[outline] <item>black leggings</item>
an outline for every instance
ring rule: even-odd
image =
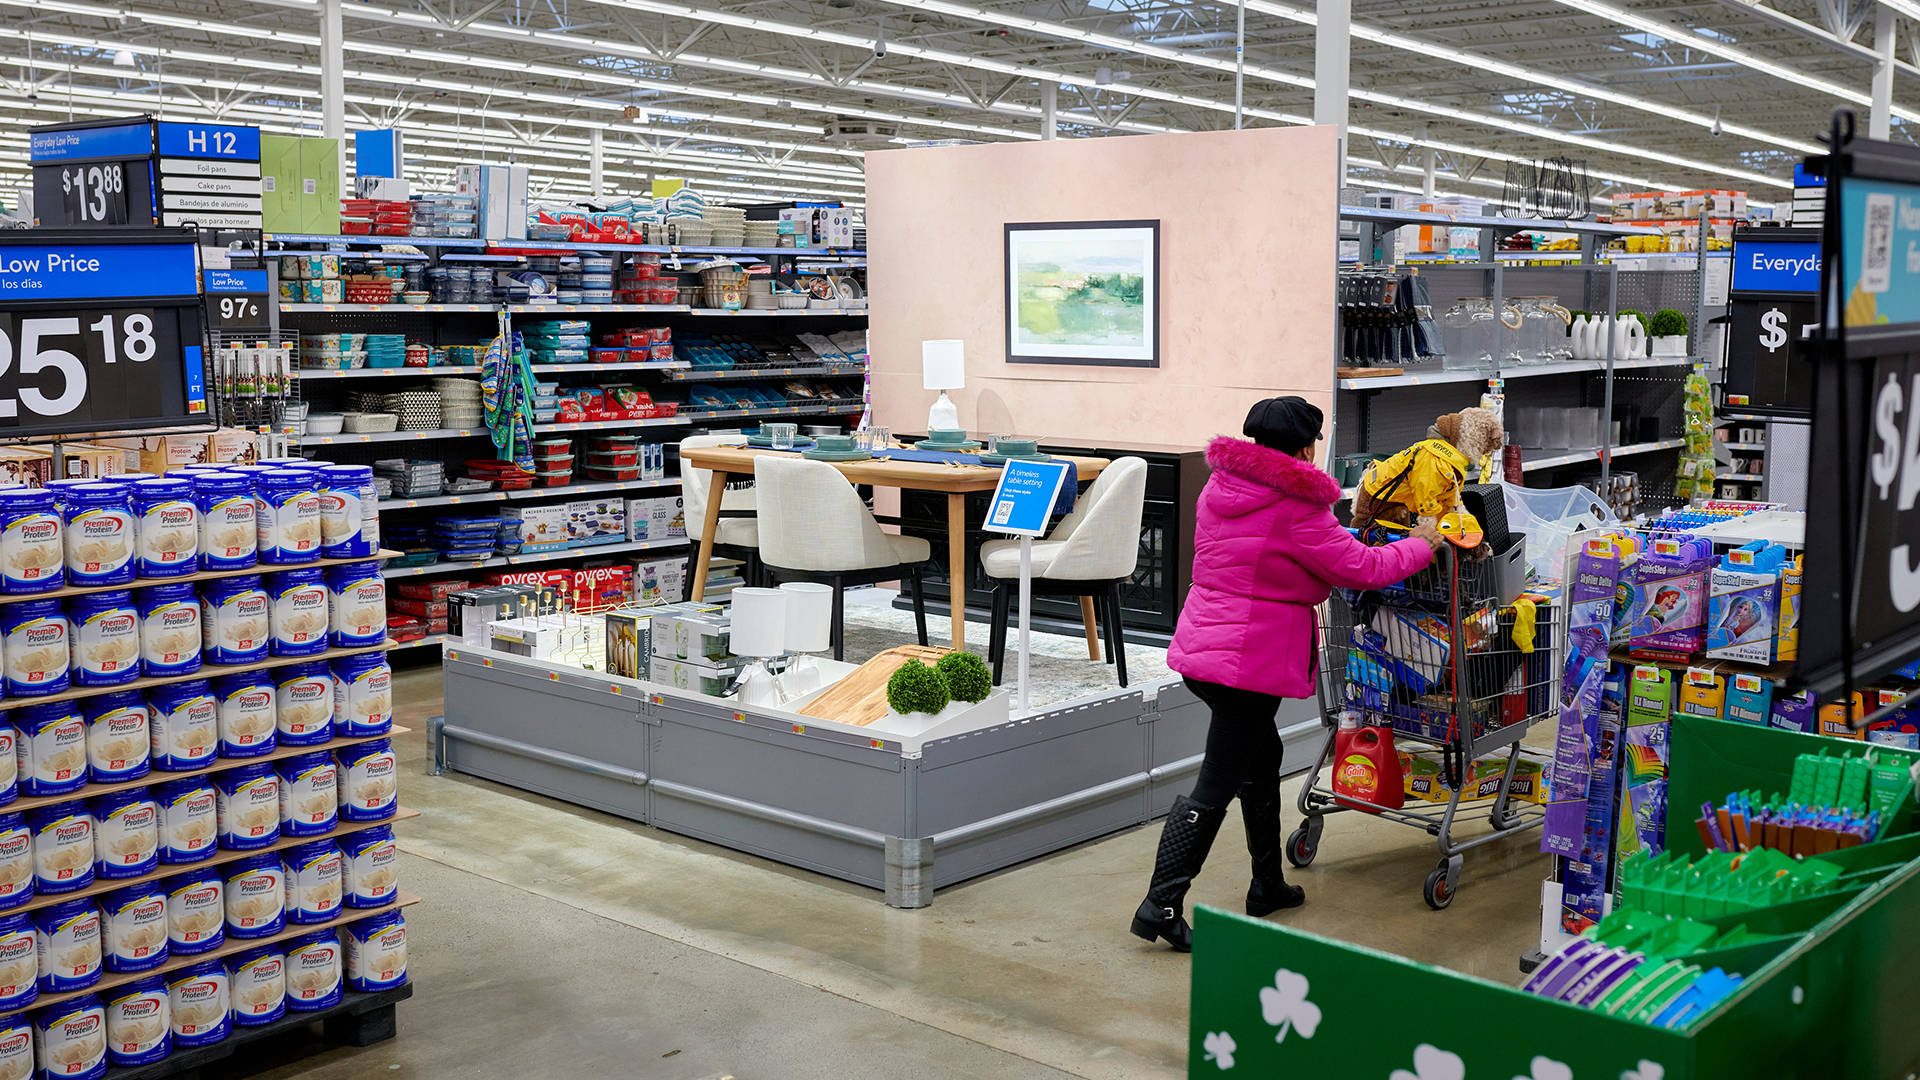
[[[1274,720],[1282,698],[1186,677],[1184,684],[1212,710],[1204,758],[1190,799],[1206,807],[1223,808],[1231,801],[1244,783],[1253,782],[1277,788],[1283,748]]]

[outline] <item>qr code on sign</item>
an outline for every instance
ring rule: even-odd
[[[1005,526],[1009,520],[1014,507],[1013,500],[1002,500],[996,504],[990,523],[997,526]]]
[[[1892,194],[1875,192],[1866,195],[1859,289],[1865,293],[1882,293],[1890,289],[1892,237],[1894,222],[1894,198]]]

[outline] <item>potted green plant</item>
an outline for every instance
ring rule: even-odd
[[[1648,322],[1648,331],[1651,344],[1651,355],[1658,357],[1684,357],[1687,353],[1689,323],[1685,315],[1677,310],[1669,308],[1657,311]]]
[[[903,736],[918,735],[985,703],[996,706],[998,715],[1005,715],[1005,693],[995,694],[990,669],[980,657],[965,651],[945,655],[932,667],[916,659],[909,659],[889,677],[887,687],[888,717],[876,726]]]

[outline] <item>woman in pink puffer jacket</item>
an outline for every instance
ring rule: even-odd
[[[1205,755],[1192,795],[1177,798],[1164,826],[1150,890],[1133,918],[1132,932],[1150,941],[1162,937],[1177,951],[1190,951],[1192,937],[1182,911],[1185,894],[1204,861],[1232,799],[1239,797],[1254,869],[1245,909],[1256,917],[1304,903],[1304,890],[1284,882],[1279,815],[1279,771],[1282,749],[1275,721],[1281,698],[1312,698],[1317,664],[1315,609],[1335,587],[1369,589],[1395,583],[1428,566],[1442,538],[1429,526],[1417,527],[1412,538],[1374,549],[1362,544],[1336,522],[1330,507],[1342,497],[1338,483],[1313,464],[1323,419],[1322,411],[1297,396],[1262,400],[1249,413],[1243,430],[1253,443],[1222,436],[1209,445],[1206,458],[1213,471],[1199,498],[1192,583],[1168,655],[1168,664],[1212,710]]]

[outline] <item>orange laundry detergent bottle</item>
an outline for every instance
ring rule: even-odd
[[[1400,809],[1405,803],[1403,774],[1390,730],[1374,726],[1342,727],[1336,731],[1332,788],[1338,801],[1344,806],[1368,812],[1378,812],[1380,808]]]

